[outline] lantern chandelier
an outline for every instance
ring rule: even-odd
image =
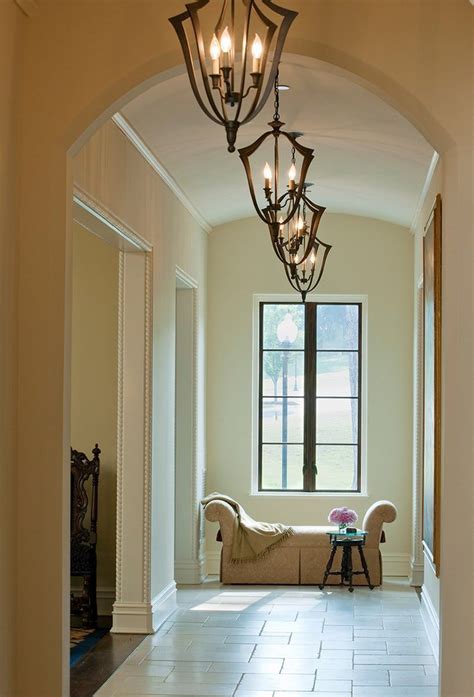
[[[205,40],[200,13],[209,4],[210,0],[198,0],[186,4],[186,11],[169,19],[179,38],[192,89],[199,106],[211,120],[225,127],[229,152],[235,151],[235,143],[239,126],[252,120],[262,109],[271,93],[287,34],[291,25],[298,13],[281,7],[268,0],[221,0],[221,9],[212,35]],[[192,29],[189,33],[194,39],[198,67],[195,73],[193,48],[185,28],[189,20]],[[264,12],[265,8],[281,18],[280,24],[276,23]],[[241,34],[241,53],[237,53],[239,34]],[[242,5],[241,14],[236,13],[236,5]],[[248,109],[243,110],[244,100],[248,100]],[[254,37],[250,47],[250,40],[253,33]],[[270,49],[273,53],[270,60]]]
[[[304,302],[307,294],[315,289],[321,279],[331,246],[324,243],[317,236],[318,227],[325,208],[311,201],[307,193],[311,185],[305,179],[310,165],[313,159],[313,150],[303,146],[296,140],[302,133],[282,131],[279,109],[279,76],[277,71],[274,84],[275,110],[273,121],[269,124],[272,130],[266,132],[252,144],[238,150],[245,169],[251,197],[257,214],[268,227],[274,252],[283,264],[290,284],[300,293]],[[270,139],[274,138],[270,149],[273,159],[273,169],[267,161],[263,169],[263,205],[259,204],[253,178],[250,158]],[[280,194],[281,145],[285,140],[290,152],[290,157],[287,184],[282,186],[283,190]],[[298,173],[297,152],[301,160]]]
[[[306,201],[305,205],[310,205],[306,193],[305,178],[313,158],[313,150],[300,144],[297,139],[301,134],[282,131],[284,123],[280,121],[279,105],[278,72],[275,79],[275,111],[271,124],[271,130],[267,131],[252,144],[239,150],[239,155],[244,165],[251,197],[256,212],[269,229],[274,250],[282,263],[286,265],[293,264],[303,242],[308,237],[303,254],[299,259],[299,263],[304,262],[309,255],[319,222],[318,218],[314,225],[303,227],[301,204]],[[250,159],[270,138],[270,152],[273,159],[273,168],[267,161],[263,169],[264,184],[263,189],[264,196],[260,198],[260,204],[255,188]],[[280,186],[280,175],[282,142],[286,143],[290,156],[287,183]],[[297,166],[297,152],[302,162]],[[287,235],[281,234],[286,225]],[[316,207],[322,214],[324,209]]]
[[[308,293],[312,292],[317,286],[322,278],[327,258],[332,246],[321,241],[316,234],[325,208],[316,204],[309,199],[307,192],[311,185],[309,182],[305,186],[295,217],[285,225],[280,225],[277,241],[272,237],[273,248],[281,261],[283,255],[286,260],[283,261],[286,275],[292,287],[300,293],[304,303]],[[307,220],[311,214],[311,221]]]

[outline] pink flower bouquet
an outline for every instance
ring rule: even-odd
[[[358,520],[358,516],[356,512],[346,507],[332,509],[328,517],[328,521],[339,526],[339,528],[342,532],[348,525],[352,525]]]

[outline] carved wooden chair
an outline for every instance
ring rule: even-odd
[[[100,467],[100,450],[97,443],[92,451],[93,459],[89,460],[85,454],[71,448],[71,576],[83,577],[83,589],[82,596],[78,598],[71,598],[71,612],[82,616],[82,623],[84,627],[95,627],[97,623],[97,610],[96,587],[97,565],[96,548],[97,538],[98,486]]]

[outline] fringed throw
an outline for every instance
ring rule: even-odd
[[[247,515],[240,505],[231,497],[215,492],[203,499],[201,503],[204,507],[214,501],[222,501],[230,505],[234,510],[236,514],[233,533],[231,562],[237,564],[251,562],[263,558],[269,554],[271,550],[282,544],[286,539],[294,534],[293,528],[277,523],[267,523],[257,522]]]

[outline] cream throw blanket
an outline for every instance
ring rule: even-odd
[[[263,557],[294,533],[293,528],[277,523],[273,524],[254,521],[250,516],[249,517],[237,502],[231,498],[218,492],[214,492],[200,501],[204,507],[214,501],[223,501],[230,505],[234,510],[236,514],[233,533],[232,552],[232,563],[252,562]]]

